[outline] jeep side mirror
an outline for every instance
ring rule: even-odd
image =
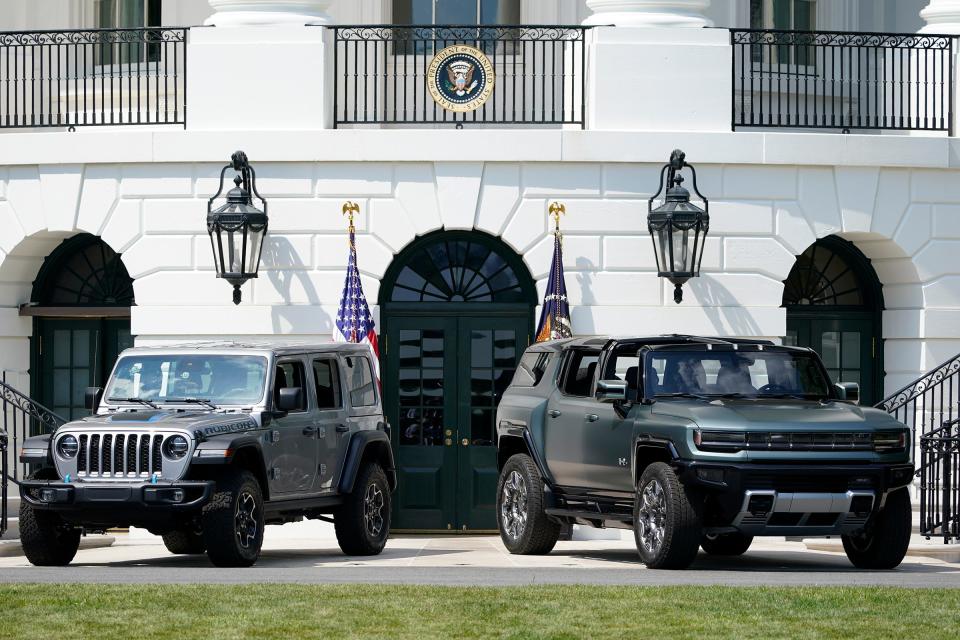
[[[85,390],[85,405],[86,409],[94,413],[97,411],[102,395],[103,390],[99,387],[87,387]]]
[[[618,402],[625,402],[627,399],[627,392],[628,386],[626,381],[620,380],[602,380],[597,383],[596,399],[601,402],[611,403]]]
[[[298,387],[292,387],[288,388],[280,388],[277,410],[284,412],[294,411],[299,410],[302,406],[302,389]]]
[[[836,388],[838,393],[839,399],[854,404],[859,405],[860,401],[860,388],[858,383],[837,383]]]

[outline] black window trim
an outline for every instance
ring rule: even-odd
[[[311,367],[307,367],[302,357],[285,357],[276,359],[273,371],[271,385],[271,402],[275,404],[277,396],[276,393],[276,373],[278,368],[283,364],[291,363],[298,364],[302,367],[303,387],[301,387],[303,393],[305,406],[302,410],[286,412],[289,414],[300,414],[309,413],[316,403],[312,399],[313,394],[310,393],[310,385],[307,380],[308,370]],[[312,377],[309,382],[313,382]],[[278,409],[275,405],[274,409]],[[313,372],[310,372],[311,377]]]
[[[333,354],[316,354],[310,357],[310,364],[311,374],[313,378],[314,394],[316,401],[316,407],[317,411],[325,412],[332,411],[340,411],[345,408],[344,397],[343,376],[341,375],[339,359]],[[335,392],[336,406],[332,407],[321,407],[319,401],[319,397],[316,393],[317,384],[315,367],[316,363],[322,361],[332,362],[333,366],[331,372],[331,383]]]
[[[566,349],[563,354],[564,360],[559,368],[559,372],[556,384],[558,390],[563,397],[568,398],[584,398],[588,399],[592,397],[591,392],[586,395],[577,395],[565,393],[566,380],[574,352],[583,352],[592,355],[596,355],[598,359],[597,368],[599,371],[601,357],[604,351],[603,347],[574,346]],[[591,381],[590,388],[592,392],[594,387],[597,375],[595,369],[594,379]]]
[[[358,354],[342,354],[341,357],[345,360],[344,365],[352,369],[354,365],[349,365],[346,361],[353,359],[362,359],[366,364],[373,384],[374,398],[372,404],[353,405],[352,390],[349,381],[344,378],[346,397],[349,397],[349,408],[354,411],[364,414],[372,409],[378,408],[382,403],[380,386],[377,382],[376,370],[370,357],[365,354],[360,353]]]

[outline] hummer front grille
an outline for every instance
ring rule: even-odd
[[[148,476],[162,472],[161,444],[164,436],[159,434],[139,433],[109,433],[105,434],[79,434],[79,450],[77,458],[77,476],[82,477],[108,477],[118,478]]]

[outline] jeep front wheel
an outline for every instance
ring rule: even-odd
[[[908,489],[904,487],[888,494],[884,508],[872,517],[863,532],[857,535],[842,535],[842,541],[847,557],[856,568],[878,570],[895,568],[901,563],[908,549],[912,530],[912,510]]]
[[[642,562],[650,569],[682,569],[688,567],[695,559],[701,542],[702,534],[699,500],[694,491],[680,483],[674,470],[665,463],[658,462],[650,465],[645,469],[638,483],[634,504],[634,530],[637,549]]]
[[[551,520],[544,511],[543,481],[538,469],[530,456],[523,454],[517,454],[508,459],[501,472],[498,484],[496,512],[499,531],[504,545],[511,553],[521,555],[540,555],[550,553],[559,538],[562,525]]]
[[[345,554],[362,556],[379,554],[383,550],[389,534],[391,511],[391,494],[386,475],[381,466],[375,463],[366,463],[361,468],[356,479],[353,492],[345,498],[344,504],[340,506],[334,516],[335,532],[340,548]]]
[[[201,554],[205,552],[206,548],[202,531],[198,531],[191,529],[178,529],[162,535],[163,542],[169,552],[173,554],[182,555]]]
[[[214,494],[209,503],[204,506],[202,520],[203,541],[209,558],[214,565],[221,567],[247,567],[253,565],[259,557],[263,539],[264,525],[263,499],[261,489],[255,477],[247,470],[230,470],[217,480]]]
[[[24,554],[34,566],[64,566],[70,563],[78,551],[81,535],[81,530],[66,523],[56,513],[38,510],[26,501],[21,501],[19,516],[19,527],[21,544]]]

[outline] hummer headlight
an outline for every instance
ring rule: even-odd
[[[165,457],[175,460],[182,458],[186,455],[189,449],[189,442],[183,435],[175,435],[166,439],[163,444],[163,453]]]
[[[79,448],[79,443],[76,437],[72,435],[67,435],[61,438],[60,438],[57,444],[57,452],[62,458],[69,459],[73,458],[78,454]]]

